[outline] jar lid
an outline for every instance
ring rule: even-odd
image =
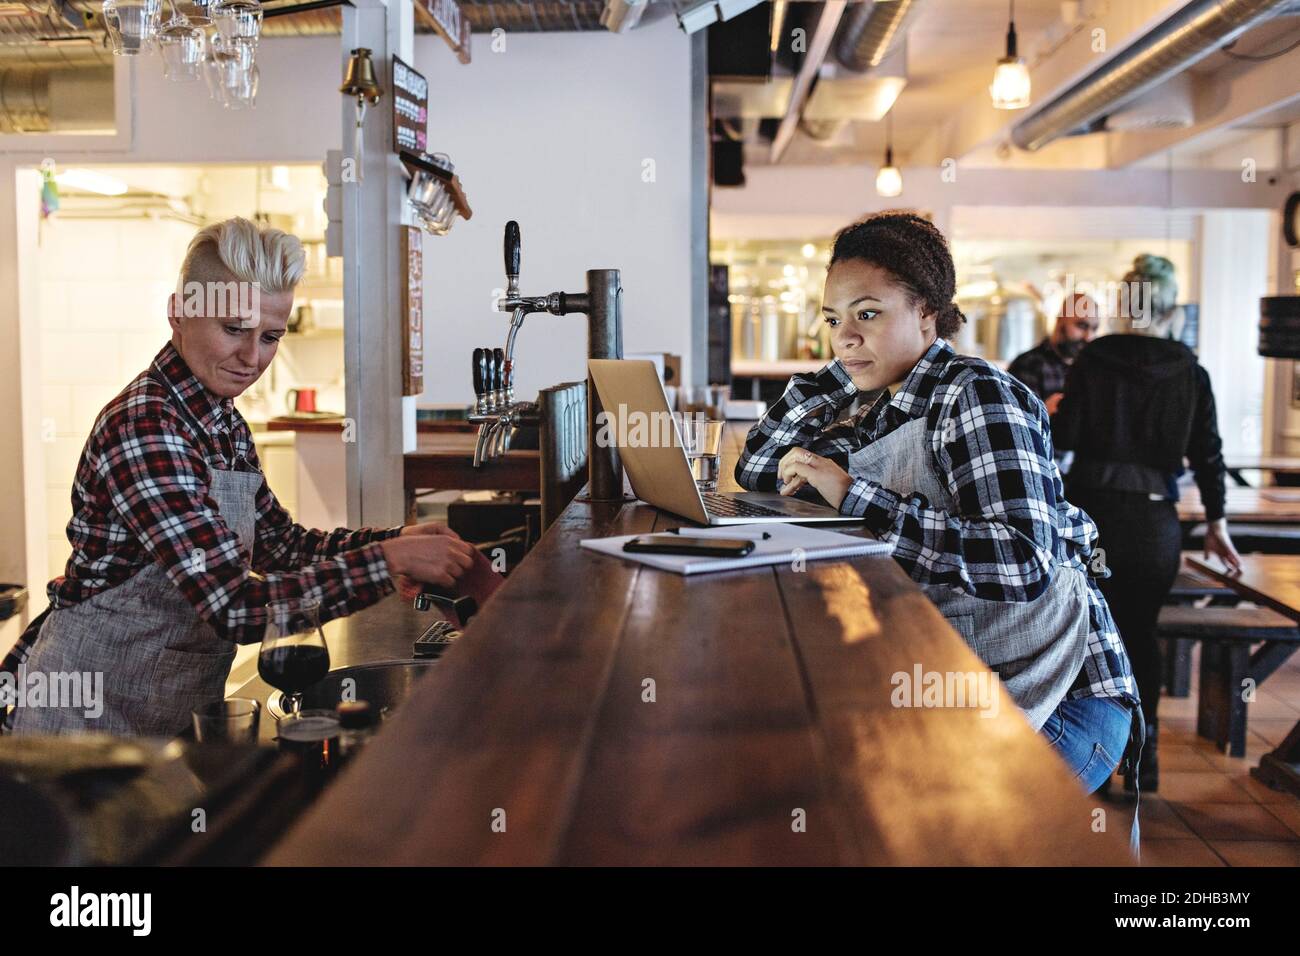
[[[335,738],[339,735],[340,721],[332,714],[314,714],[281,720],[276,728],[279,740],[295,744],[312,744]]]
[[[370,726],[372,721],[372,710],[368,701],[342,701],[337,707],[338,720],[341,727],[347,729],[363,729]]]

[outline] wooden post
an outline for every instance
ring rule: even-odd
[[[346,168],[352,159],[356,102],[340,95],[345,173],[343,190],[346,416],[343,438],[347,445],[347,511],[349,526],[393,526],[405,521],[403,466],[408,417],[413,440],[414,398],[403,399],[403,357],[407,344],[407,329],[402,310],[406,267],[402,258],[405,179],[399,160],[392,150],[393,126],[390,60],[393,54],[412,60],[413,18],[410,0],[356,0],[343,10],[340,80],[352,48],[369,47],[384,94],[377,105],[367,108],[364,124],[363,177],[348,176]]]

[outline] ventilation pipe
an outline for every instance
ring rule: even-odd
[[[1022,149],[1034,151],[1063,136],[1092,129],[1098,120],[1182,72],[1272,15],[1293,5],[1292,0],[1194,0],[1058,96],[1012,126],[1011,140]]]

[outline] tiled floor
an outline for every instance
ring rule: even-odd
[[[1142,864],[1148,866],[1300,866],[1300,798],[1274,791],[1250,777],[1249,770],[1300,721],[1300,657],[1299,653],[1259,688],[1257,700],[1249,706],[1247,755],[1243,758],[1231,758],[1195,734],[1196,674],[1189,698],[1163,698],[1160,705],[1160,784],[1158,793],[1142,795],[1140,817]],[[1112,780],[1110,803],[1123,811],[1125,832],[1131,819],[1131,803],[1123,800],[1122,780]]]

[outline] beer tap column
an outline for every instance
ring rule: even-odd
[[[512,392],[515,339],[526,315],[535,312],[547,312],[557,315],[584,312],[588,318],[588,358],[622,359],[621,279],[618,269],[596,269],[586,271],[587,289],[582,293],[555,292],[548,295],[530,297],[519,294],[521,238],[518,222],[511,221],[506,224],[504,236],[504,256],[508,289],[498,304],[498,310],[513,313],[504,356],[505,374]],[[594,383],[588,374],[589,492],[592,500],[604,501],[623,500],[623,470],[616,445],[598,448],[595,439],[598,432],[597,420],[602,410]]]

